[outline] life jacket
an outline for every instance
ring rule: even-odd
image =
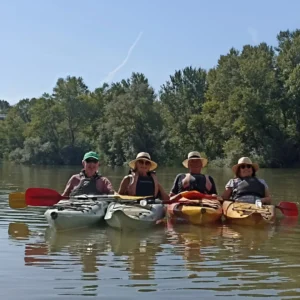
[[[212,187],[212,184],[207,175],[199,174],[192,174],[188,173],[186,174],[182,174],[181,178],[178,183],[178,193],[185,191],[190,191],[195,190],[201,193],[204,193],[209,194],[210,191]],[[196,179],[194,180],[190,179],[189,185],[188,187],[184,187],[183,184],[183,182],[186,176],[190,176],[189,175],[193,176]]]
[[[74,188],[70,194],[70,196],[74,196],[86,194],[87,195],[97,195],[101,194],[99,190],[97,188],[97,180],[101,178],[101,174],[100,176],[97,172],[94,176],[90,177],[87,177],[83,169],[79,174],[80,179],[80,183]]]
[[[247,177],[242,179],[242,181],[238,182],[237,186],[233,189],[232,197],[234,200],[238,199],[243,196],[255,196],[261,198],[265,197],[265,185],[259,181],[256,177]],[[243,184],[243,181],[247,182],[247,184]]]
[[[126,178],[129,178],[130,182],[127,188],[127,194],[131,196],[141,196],[136,194],[137,188],[138,183],[140,185],[139,188],[139,189],[143,189],[143,183],[140,181],[139,180],[140,176],[136,173],[132,172],[131,174],[126,176]],[[157,178],[154,172],[150,172],[150,179],[152,179],[154,187],[151,194],[149,196],[152,195],[153,195],[156,197],[158,195],[159,187]],[[140,195],[143,196],[147,196],[149,195]]]

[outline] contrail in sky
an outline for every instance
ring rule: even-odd
[[[134,42],[130,47],[128,51],[127,55],[120,65],[117,66],[114,70],[110,72],[107,76],[102,82],[103,83],[107,83],[111,81],[114,77],[117,72],[127,63],[130,57],[133,50],[139,41],[142,36],[143,32],[140,32],[138,36]]]

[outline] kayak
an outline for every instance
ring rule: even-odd
[[[190,203],[183,202],[183,203],[178,202],[174,203],[168,205],[167,210],[169,218],[173,221],[177,222],[190,223],[196,225],[203,225],[208,223],[212,223],[220,220],[222,216],[222,207],[219,201],[208,199],[195,200],[190,200]]]
[[[276,214],[275,207],[274,205],[264,205],[261,207],[259,207],[254,204],[228,201],[224,201],[223,206],[223,213],[225,217],[226,221],[237,224],[243,225],[258,226],[270,224],[274,223]]]
[[[103,219],[109,204],[105,201],[97,200],[99,201],[89,200],[61,200],[52,208],[47,210],[44,215],[48,222],[51,227],[57,230],[66,230],[87,227],[98,223]]]
[[[151,204],[147,204],[146,206],[142,206],[138,204],[126,204],[115,202],[113,202],[108,205],[107,211],[104,218],[107,224],[112,227],[121,230],[141,230],[149,228],[155,226],[159,221],[163,219],[165,215],[165,209],[163,204],[159,203]]]

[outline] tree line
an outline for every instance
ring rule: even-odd
[[[5,120],[0,120],[0,158],[27,164],[77,164],[81,162],[83,153],[92,149],[98,151],[102,161],[111,166],[119,166],[134,158],[139,151],[148,151],[154,160],[163,165],[176,165],[184,159],[189,151],[198,150],[215,166],[226,166],[236,162],[240,156],[249,156],[255,161],[266,167],[292,167],[300,163],[300,30],[291,31],[281,31],[277,36],[277,47],[262,43],[256,46],[245,45],[241,51],[233,48],[225,55],[221,55],[215,68],[207,70],[190,66],[174,72],[157,92],[153,89],[145,75],[140,73],[133,73],[130,78],[109,85],[104,84],[93,91],[89,90],[81,77],[59,78],[51,94],[44,93],[40,98],[21,99],[16,105],[10,106],[7,101],[0,101],[0,114],[6,114]]]

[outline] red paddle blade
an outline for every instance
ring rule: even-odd
[[[186,191],[181,193],[181,197],[184,197],[192,200],[195,199],[203,199],[201,198],[210,199],[217,199],[216,197],[211,195],[202,193],[195,190],[191,190],[193,191]]]
[[[297,203],[287,202],[280,202],[276,208],[279,208],[284,215],[290,217],[294,217],[298,216],[298,208],[296,204]]]
[[[177,201],[182,198],[182,197],[187,198],[191,200],[195,199],[197,200],[205,198],[206,199],[217,199],[217,197],[208,194],[204,194],[195,190],[191,190],[193,191],[185,191],[173,196],[171,199],[170,199],[172,203]]]
[[[25,193],[25,196],[26,204],[32,206],[52,206],[57,203],[62,199],[67,199],[70,197],[65,197],[60,195],[57,191],[51,189],[45,188],[28,188]]]

